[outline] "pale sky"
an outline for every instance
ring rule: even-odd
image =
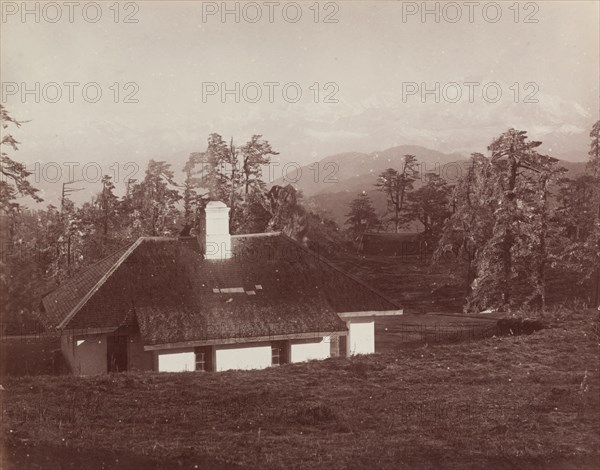
[[[68,6],[61,2],[62,18],[52,24],[56,10],[41,11],[38,24],[33,14],[21,17],[21,2],[2,2],[1,62],[2,100],[12,116],[27,123],[13,134],[23,143],[14,158],[31,166],[34,162],[99,162],[103,167],[135,161],[142,166],[151,158],[171,161],[177,173],[190,152],[205,150],[208,134],[214,131],[243,144],[253,133],[263,134],[281,154],[281,160],[306,164],[332,154],[351,151],[369,152],[405,144],[420,145],[444,152],[484,151],[492,138],[510,127],[528,130],[531,138],[545,141],[545,150],[557,155],[580,150],[583,161],[590,128],[599,115],[599,5],[597,1],[563,1],[521,2],[517,23],[512,1],[500,2],[502,17],[495,23],[486,20],[481,9],[490,2],[480,2],[470,23],[468,6],[458,1],[463,16],[452,24],[456,12],[447,7],[438,24],[432,14],[421,22],[420,13],[403,17],[412,7],[421,8],[422,2],[320,2],[318,23],[314,21],[314,2],[299,2],[303,16],[295,24],[282,17],[283,5],[290,20],[297,10],[286,1],[274,7],[274,22],[268,22],[268,4],[257,2],[263,18],[251,24],[256,11],[240,2],[240,21],[236,23],[233,13],[222,22],[218,13],[203,20],[202,2],[142,1],[121,9],[118,23],[114,21],[113,1],[101,3],[102,17],[95,23],[84,20],[80,1],[70,23]],[[218,95],[201,97],[207,82],[245,85],[250,82],[259,83],[263,97],[256,104],[228,95],[225,104]],[[432,95],[406,94],[414,83],[432,88],[456,82],[463,96],[455,104]],[[39,104],[34,94],[21,96],[22,83],[32,89],[38,81],[41,88],[51,82],[61,83],[62,98],[56,103],[46,102],[40,89]],[[88,103],[81,94],[83,84],[97,82],[103,93],[98,103]],[[302,89],[302,99],[293,104],[293,86],[286,100],[281,91],[283,85],[294,82]],[[124,97],[135,88],[123,88],[128,81],[137,84],[136,103],[123,103]],[[497,103],[486,102],[481,87],[492,82],[488,97],[494,100],[497,87],[503,92]],[[73,104],[69,102],[67,82],[76,82]],[[276,82],[272,104],[264,82]],[[222,2],[204,2],[204,9],[221,8]],[[314,82],[320,84],[319,103],[314,103]],[[476,82],[472,104],[466,82]],[[448,100],[455,99],[455,86],[447,86]],[[332,90],[338,102],[328,103],[323,100]],[[114,82],[120,87],[119,103],[114,102]],[[538,103],[522,102],[531,92]],[[138,23],[122,22],[129,12]],[[48,99],[54,99],[55,89],[47,86]],[[322,22],[328,12],[337,23]],[[255,88],[246,88],[250,100],[255,97]],[[87,14],[92,20],[96,10],[87,8]],[[487,17],[493,19],[494,9],[487,8]],[[528,15],[538,23],[523,22]]]

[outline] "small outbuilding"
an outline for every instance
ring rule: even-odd
[[[281,233],[270,233],[230,236],[229,231],[229,208],[221,202],[214,201],[207,204],[204,234],[200,237],[144,237],[92,265],[42,298],[42,311],[47,323],[61,332],[61,350],[73,373],[87,375],[130,370],[179,371],[221,371],[233,369],[258,369],[288,363],[345,355],[374,353],[375,349],[374,317],[378,315],[397,315],[403,313],[396,304],[360,280],[342,271],[319,255]]]

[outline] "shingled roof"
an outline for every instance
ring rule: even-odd
[[[59,287],[45,295],[42,299],[42,303],[45,313],[42,318],[45,324],[50,327],[59,325],[62,320],[71,312],[75,310],[77,306],[86,296],[94,291],[94,287],[97,286],[110,270],[128,250],[130,247],[125,247],[121,248],[108,256],[90,266],[82,272],[77,274],[66,281]]]
[[[336,313],[399,310],[397,305],[359,280],[341,271],[322,258],[283,234],[275,233],[232,237],[233,258],[225,260],[204,260],[198,241],[193,237],[171,238],[146,237],[106,258],[44,297],[43,302],[46,315],[60,329],[117,328],[127,322],[133,311],[145,344],[149,345],[237,337],[250,338],[295,333],[344,331],[346,327]]]

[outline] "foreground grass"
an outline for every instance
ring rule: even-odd
[[[312,468],[467,469],[471,468],[596,469],[600,461],[600,364],[598,339],[592,331],[591,312],[585,312],[530,336],[494,338],[463,344],[430,346],[369,356],[290,365],[259,371],[206,374],[127,374],[82,378],[66,376],[3,379],[2,468]]]

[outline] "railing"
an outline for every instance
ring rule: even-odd
[[[405,346],[441,343],[455,343],[467,341],[475,341],[501,334],[495,322],[478,322],[476,323],[462,323],[447,325],[448,324],[404,323],[396,325],[388,329],[387,334],[394,336],[400,344]]]
[[[7,322],[6,323],[0,322],[0,342],[13,341],[19,341],[28,342],[50,338],[56,338],[60,337],[60,332],[46,330],[41,324],[27,324]]]

